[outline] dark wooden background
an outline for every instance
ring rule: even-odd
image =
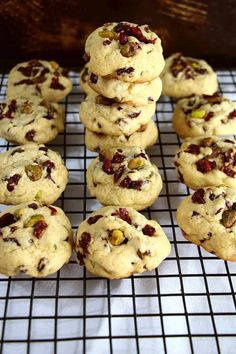
[[[68,66],[82,66],[82,58],[85,39],[92,30],[105,22],[125,20],[141,24],[147,23],[162,38],[165,56],[177,51],[181,51],[186,54],[205,58],[219,66],[236,65],[236,0],[228,0],[224,1],[210,0],[205,1],[197,0],[101,0],[94,1],[88,0],[84,1],[80,0],[0,0],[0,66],[10,66],[22,60],[32,58],[45,58],[58,60],[62,64]]]

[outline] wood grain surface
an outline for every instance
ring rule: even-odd
[[[81,66],[84,44],[89,33],[105,22],[125,20],[141,24],[147,23],[162,39],[165,56],[177,51],[181,51],[187,55],[206,58],[224,67],[226,62],[232,65],[236,64],[236,0],[223,1],[211,0],[206,1],[190,0],[182,0],[178,1],[170,0],[113,0],[87,1],[72,0],[0,0],[0,43],[1,49],[0,66],[10,66],[22,60],[35,57],[54,59],[67,66]]]

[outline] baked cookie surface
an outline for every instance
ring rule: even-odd
[[[35,202],[28,204],[22,204],[5,209],[0,215],[0,273],[10,276],[17,275],[21,273],[34,277],[44,277],[57,271],[63,266],[63,264],[68,262],[71,256],[73,247],[72,230],[70,222],[64,213],[60,208],[53,206],[42,206]]]
[[[180,205],[177,210],[177,222],[182,231],[185,238],[191,242],[203,247],[207,251],[215,254],[216,256],[225,260],[236,261],[236,191],[225,187],[208,187],[197,190],[192,196],[188,196]]]
[[[0,154],[0,203],[5,204],[19,204],[31,201],[36,199],[44,204],[50,204],[56,201],[64,190],[68,181],[68,172],[60,155],[44,146],[45,145],[30,144],[22,145]]]
[[[87,184],[90,191],[91,195],[96,197],[102,205],[121,205],[127,207],[131,207],[137,210],[141,210],[153,204],[159,195],[162,188],[162,180],[160,175],[156,166],[152,164],[148,156],[142,148],[138,147],[133,147],[129,148],[118,148],[102,151],[97,158],[93,160],[87,170]]]
[[[154,115],[156,106],[155,103],[150,104],[145,106],[135,107],[125,103],[118,103],[113,100],[97,94],[91,94],[81,103],[80,110],[80,117],[82,122],[86,128],[94,132],[117,136],[124,135],[129,136],[141,128],[150,121],[151,117]]]
[[[17,97],[30,97],[35,95],[44,99],[49,102],[57,102],[62,100],[67,95],[68,95],[72,88],[72,82],[66,75],[66,71],[55,62],[34,59],[29,61],[18,64],[10,71],[7,84],[7,97],[10,99]]]
[[[88,64],[86,64],[82,69],[80,73],[80,80],[79,82],[81,87],[85,93],[86,95],[95,93],[94,90],[90,87],[89,82],[90,73],[88,69]]]
[[[165,63],[165,67],[161,75],[163,86],[163,95],[170,96],[176,98],[188,97],[193,94],[200,95],[204,94],[211,95],[217,91],[218,87],[217,76],[209,64],[202,60],[189,57],[185,57],[179,53],[176,53],[166,59]]]
[[[87,270],[96,275],[111,279],[118,279],[128,277],[135,273],[139,273],[156,268],[169,254],[171,249],[170,244],[164,232],[158,223],[153,220],[148,220],[141,214],[131,208],[126,208],[110,206],[102,208],[91,214],[89,218],[81,223],[78,229],[75,248],[77,253],[77,259],[78,263],[85,266]]]
[[[85,144],[88,149],[92,151],[99,151],[116,147],[120,147],[123,148],[133,146],[139,146],[143,148],[146,148],[150,146],[154,145],[157,140],[158,134],[158,130],[156,125],[152,119],[149,122],[138,131],[129,136],[124,135],[116,136],[101,134],[93,132],[88,129],[85,130]]]
[[[175,157],[175,163],[180,181],[184,183],[191,188],[196,189],[208,186],[215,186],[215,187],[223,185],[230,188],[236,189],[236,140],[222,139],[213,136],[204,138],[200,137],[189,139],[186,140],[177,151]]]
[[[32,142],[39,143],[46,143],[54,139],[59,133],[64,131],[64,121],[65,117],[63,108],[59,104],[47,102],[36,96],[33,96],[29,98],[17,98],[0,103],[0,137],[10,141],[16,142],[20,144],[26,144]]]
[[[216,93],[210,96],[206,95],[189,97],[178,101],[175,108],[173,116],[173,126],[179,136],[184,137],[208,136],[211,135],[221,135],[236,134],[236,104],[229,99]]]
[[[152,80],[159,76],[164,67],[164,59],[162,53],[161,39],[155,33],[151,31],[147,25],[141,26],[132,23],[124,22],[118,23],[107,23],[100,27],[90,34],[86,41],[85,48],[86,55],[89,61],[89,68],[92,73],[101,76],[109,76],[123,81],[132,82],[143,82]]]

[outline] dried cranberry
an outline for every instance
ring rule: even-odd
[[[38,207],[38,205],[36,203],[32,203],[28,205],[28,207],[34,209],[35,211]]]
[[[49,113],[48,113],[42,117],[48,120],[53,120],[54,118],[53,114]]]
[[[124,45],[125,44],[128,42],[128,38],[126,34],[122,32],[121,32],[119,36],[119,40],[120,44]]]
[[[33,130],[28,131],[25,135],[25,138],[29,141],[34,141],[34,136],[35,138],[36,131],[32,129]]]
[[[155,228],[148,224],[146,224],[142,230],[143,233],[148,236],[153,236],[155,234],[156,230]]]
[[[116,171],[115,169],[114,176],[114,183],[116,183],[120,178],[123,174],[124,172],[125,167],[124,166],[120,166]]]
[[[236,118],[236,109],[234,110],[228,114],[228,118],[231,119],[232,119]]]
[[[41,258],[38,264],[37,269],[40,273],[41,272],[49,262],[50,261],[46,258],[44,257],[42,258]]]
[[[77,254],[77,258],[79,262],[80,265],[84,265],[84,261],[85,255],[81,254],[78,250]]]
[[[130,177],[126,176],[128,177],[126,177],[121,181],[119,185],[124,188],[130,188],[130,187],[132,180],[131,181]]]
[[[120,33],[121,31],[125,29],[127,24],[121,22],[117,24],[113,29],[116,33]]]
[[[198,155],[200,152],[200,146],[195,144],[190,144],[186,150],[183,151],[191,154]]]
[[[83,254],[87,254],[89,253],[88,250],[88,246],[91,240],[91,236],[90,233],[86,232],[83,232],[81,235],[81,237],[79,241],[79,245],[82,249],[83,250]]]
[[[227,175],[228,176],[234,178],[236,173],[235,171],[228,166],[223,166],[220,168],[220,172],[221,171]]]
[[[126,157],[118,152],[116,152],[112,158],[111,162],[114,163],[120,163],[124,161],[125,158]]]
[[[44,169],[45,167],[48,175],[49,177],[52,171],[52,169],[56,168],[55,167],[55,164],[51,161],[49,160],[45,160],[47,161],[44,161],[42,165]]]
[[[129,187],[130,189],[141,190],[143,185],[143,181],[139,180],[135,181],[132,181]]]
[[[111,44],[111,41],[108,39],[107,39],[103,41],[103,45],[106,45],[104,46],[109,45]]]
[[[10,225],[16,222],[17,220],[15,216],[13,214],[9,213],[6,213],[0,217],[0,228],[2,228]]]
[[[147,155],[144,153],[140,153],[140,154],[133,156],[135,157],[139,157],[139,156],[147,160]]]
[[[17,226],[14,226],[10,227],[10,232],[13,233],[17,230]]]
[[[35,83],[30,79],[24,79],[16,83],[14,83],[14,86],[22,85],[26,84],[27,85],[32,85]]]
[[[204,119],[205,121],[209,121],[214,115],[214,112],[210,112],[212,111],[208,112]]]
[[[98,80],[98,76],[93,73],[91,73],[90,78],[91,83],[96,84]]]
[[[192,212],[192,217],[200,215],[201,214],[195,211]]]
[[[127,209],[125,208],[119,208],[117,211],[111,214],[113,216],[117,216],[128,223],[128,224],[132,224],[132,221],[130,217]]]
[[[103,163],[103,164],[102,168],[104,172],[110,175],[114,174],[114,173],[111,161],[109,159],[105,159]]]
[[[21,177],[21,175],[17,174],[16,174],[12,176],[8,179],[7,180],[7,188],[9,192],[12,192],[13,191],[15,187],[18,183]]]
[[[121,68],[117,70],[117,75],[130,74],[134,72],[134,68],[132,67],[125,68],[127,67],[123,68]]]
[[[205,158],[202,159],[196,162],[197,170],[203,173],[207,173],[213,170],[216,166],[216,162],[214,161],[210,161]]]
[[[51,215],[53,216],[57,214],[57,212],[56,208],[55,208],[51,206],[47,205],[47,206],[50,210],[51,211]]]
[[[62,85],[59,81],[58,77],[53,77],[50,85],[50,88],[57,90],[64,90],[65,88],[66,87]]]
[[[15,244],[18,246],[20,246],[20,244],[18,240],[14,237],[7,237],[2,240],[5,242],[17,243]]]
[[[141,111],[137,112],[135,112],[128,114],[128,117],[132,119],[135,118],[136,118],[140,115]]]
[[[204,197],[205,193],[204,189],[200,188],[202,189],[197,190],[192,196],[191,198],[193,203],[198,204],[205,204],[205,202]]]
[[[39,220],[34,226],[34,228],[33,235],[38,238],[38,239],[42,237],[44,232],[48,225],[47,224],[44,220]]]
[[[91,225],[96,223],[99,219],[103,217],[102,215],[96,215],[93,217],[89,217],[87,221],[88,224]]]
[[[96,104],[102,104],[100,105],[110,106],[114,104],[115,103],[117,102],[113,99],[108,98],[101,95],[97,95],[99,96],[96,96],[96,101],[95,99]]]

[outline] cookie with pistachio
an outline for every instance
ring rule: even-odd
[[[64,120],[65,116],[63,108],[59,104],[47,102],[37,96],[33,96],[29,98],[19,98],[9,99],[4,102],[0,103],[0,137],[12,142],[15,142],[19,144],[25,144],[34,142],[40,144],[49,142],[54,139],[59,133],[64,131]]]
[[[182,231],[183,234],[186,239],[202,247],[207,251],[214,254],[219,258],[230,261],[236,261],[236,250],[235,246],[236,242],[236,191],[226,187],[205,187],[197,190],[194,194],[187,197],[179,206],[177,210],[177,222]]]
[[[60,208],[49,205],[47,206],[34,202],[27,204],[22,204],[5,209],[0,215],[0,273],[9,276],[13,276],[22,273],[34,277],[44,277],[57,271],[66,263],[68,262],[71,256],[73,247],[72,228],[69,220]]]
[[[10,71],[7,83],[7,97],[10,99],[17,97],[25,97],[29,98],[36,95],[50,102],[60,102],[65,96],[69,94],[72,88],[72,82],[67,76],[66,70],[60,67],[59,64],[53,61],[49,61],[33,59],[29,61],[18,64]]]
[[[36,200],[44,204],[50,204],[56,201],[64,190],[68,181],[68,172],[60,155],[43,145],[32,144],[22,145],[0,154],[0,203],[5,204],[18,204]]]
[[[141,214],[131,208],[109,206],[102,208],[91,214],[89,218],[81,223],[77,231],[75,248],[77,255],[77,261],[80,265],[84,265],[86,269],[95,275],[111,279],[119,279],[128,277],[136,273],[142,273],[146,271],[155,269],[170,253],[171,249],[170,243],[160,225],[155,220],[148,220]]]
[[[138,147],[131,147],[129,148],[115,148],[108,150],[101,151],[98,157],[92,161],[87,170],[87,184],[90,191],[91,195],[96,197],[102,205],[121,205],[134,208],[134,209],[139,210],[143,209],[153,204],[157,198],[162,188],[162,180],[157,167],[153,164],[151,162],[148,156],[142,148]]]
[[[217,76],[210,65],[206,61],[194,58],[184,56],[180,53],[176,53],[167,58],[165,62],[165,67],[161,75],[161,77],[163,84],[163,95],[170,96],[176,98],[188,97],[193,94],[200,95],[204,94],[211,95],[217,91],[218,87]]]
[[[196,189],[207,186],[215,186],[215,187],[223,185],[230,188],[236,189],[236,141],[233,139],[223,139],[213,136],[211,137],[206,137],[188,138],[177,151],[175,157],[175,163],[180,181],[184,183],[191,188]]]
[[[178,135],[184,138],[187,137],[208,136],[213,135],[221,135],[236,134],[236,103],[225,97],[216,93],[212,95],[194,96],[177,101],[173,116],[173,125]]]

